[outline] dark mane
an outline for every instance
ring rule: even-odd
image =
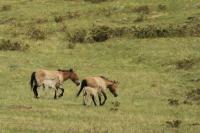
[[[109,81],[113,81],[111,80],[110,80],[107,78],[103,76],[100,76],[101,78]]]
[[[56,71],[65,72],[69,72],[69,70],[65,70],[59,69]]]
[[[107,77],[101,76],[99,76],[103,79],[114,83],[118,83],[118,81],[113,80],[109,80]]]

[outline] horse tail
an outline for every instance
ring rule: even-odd
[[[33,72],[31,75],[30,85],[32,90],[33,88],[33,86],[37,84],[36,78],[35,77],[35,73],[37,72]]]
[[[80,89],[78,93],[77,92],[77,97],[78,97],[85,86],[87,86],[87,80],[83,79],[85,80],[82,80]]]

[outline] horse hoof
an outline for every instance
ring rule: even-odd
[[[60,95],[58,96],[59,98],[63,96],[64,95]]]

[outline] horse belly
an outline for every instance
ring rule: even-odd
[[[56,82],[53,80],[44,80],[43,83],[45,86],[45,87],[52,88],[56,88]]]

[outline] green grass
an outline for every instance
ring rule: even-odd
[[[25,44],[29,44],[30,48],[25,51],[0,51],[0,88],[1,92],[0,101],[0,128],[1,132],[68,132],[72,133],[85,132],[111,133],[132,132],[139,132],[143,133],[156,132],[186,132],[198,133],[200,130],[200,126],[191,124],[200,123],[199,106],[195,101],[192,105],[182,104],[186,97],[186,93],[192,89],[199,88],[200,82],[191,82],[192,79],[199,78],[200,72],[200,37],[173,38],[135,39],[129,37],[113,38],[101,43],[76,43],[74,48],[69,48],[69,43],[65,38],[66,33],[61,31],[62,27],[71,28],[90,27],[94,24],[102,24],[114,26],[123,26],[155,24],[174,24],[185,23],[188,17],[194,16],[199,17],[200,9],[196,7],[198,0],[188,1],[190,0],[160,0],[156,2],[152,0],[120,0],[116,2],[113,1],[94,4],[80,0],[63,0],[59,2],[56,0],[33,0],[14,0],[10,1],[2,0],[0,6],[5,5],[11,5],[11,9],[7,11],[0,11],[0,39],[19,40]],[[108,99],[105,106],[99,107],[90,106],[85,108],[82,104],[82,97],[76,98],[75,95],[79,89],[70,81],[66,81],[64,85],[65,91],[64,96],[57,100],[53,100],[53,90],[49,90],[46,95],[42,90],[39,93],[40,97],[38,100],[33,98],[33,93],[30,88],[29,83],[31,73],[38,69],[43,69],[56,70],[59,68],[68,69],[73,67],[81,79],[87,76],[103,75],[111,79],[119,80],[119,97],[114,98],[108,90]],[[151,13],[146,15],[148,19],[138,23],[133,22],[140,13],[131,12],[131,9],[141,5],[149,5]],[[37,40],[31,39],[27,32],[32,26],[46,32],[46,38],[43,40]],[[64,15],[67,11],[80,13],[79,18],[67,18],[60,23],[56,23],[53,18],[57,15]],[[178,128],[173,128],[167,125],[165,121],[171,121],[173,120],[181,120],[182,122]],[[102,12],[102,8],[109,9],[113,9],[113,14],[108,17]],[[156,7],[160,4],[164,4],[167,8],[166,11],[159,12]],[[177,99],[179,103],[177,106],[168,104],[168,99]],[[191,61],[192,66],[186,67],[187,63],[181,67],[177,65],[186,60]],[[115,106],[111,103],[117,101],[121,103],[116,112],[111,109]],[[38,18],[47,21],[41,24],[34,21]],[[10,18],[14,20],[3,22]],[[158,15],[150,19],[154,15]]]

